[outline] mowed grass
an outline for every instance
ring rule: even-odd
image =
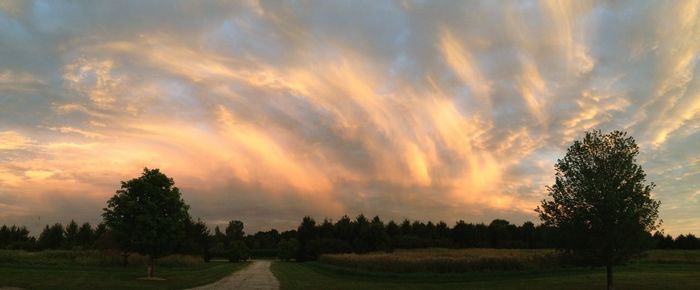
[[[391,267],[380,270],[370,270],[364,265],[341,266],[318,262],[303,263],[277,262],[272,265],[272,271],[279,280],[282,289],[456,289],[604,289],[606,281],[604,268],[571,267],[527,268],[520,270],[498,271],[476,271],[456,273],[421,272],[391,271]],[[625,266],[615,267],[615,281],[616,289],[700,289],[700,251],[651,251],[648,255]],[[364,260],[363,257],[348,256],[352,262],[381,262],[384,268],[392,263],[378,261],[375,257],[385,257],[388,261],[427,260],[446,255],[453,250],[454,258],[467,257],[480,252],[494,256],[503,255],[530,259],[531,255],[549,254],[551,251],[517,253],[519,250],[476,249],[461,250],[429,249],[425,250],[397,252],[399,257],[387,257],[383,254],[372,254],[375,258]],[[399,261],[395,266],[400,267]]]
[[[149,281],[136,279],[146,276],[146,267],[140,257],[136,256],[129,259],[131,263],[128,267],[115,266],[116,260],[109,256],[102,258],[97,257],[95,252],[71,251],[57,251],[32,253],[13,251],[0,251],[0,287],[8,286],[29,289],[140,289],[184,289],[207,284],[216,281],[245,266],[250,263],[237,263],[215,262],[206,263],[200,262],[194,257],[184,256],[173,256],[164,258],[156,265],[155,276],[166,279],[161,281]]]

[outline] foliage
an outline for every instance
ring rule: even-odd
[[[299,245],[297,239],[282,240],[278,243],[277,252],[277,256],[282,260],[288,261],[295,258],[299,250]]]
[[[555,184],[546,188],[552,200],[544,200],[536,210],[545,224],[556,228],[561,238],[559,246],[582,262],[592,265],[606,265],[608,269],[608,284],[612,287],[612,265],[625,262],[650,247],[650,232],[658,228],[658,208],[660,203],[652,199],[650,195],[654,184],[647,184],[646,175],[636,160],[639,150],[633,138],[620,131],[603,134],[599,131],[587,131],[582,141],[575,141],[568,149],[564,158],[558,160],[555,166]]]
[[[60,223],[56,223],[50,227],[47,224],[44,229],[40,235],[38,240],[38,244],[39,248],[44,249],[56,249],[60,248],[63,243],[65,238],[64,235],[64,228]]]
[[[31,250],[35,248],[35,238],[29,236],[29,231],[23,226],[19,227],[15,225],[10,226],[2,225],[0,228],[0,249],[10,249],[8,250],[18,249]]]
[[[235,240],[228,246],[227,253],[227,257],[230,262],[236,262],[248,260],[250,257],[250,250],[244,242],[239,240]]]
[[[157,169],[151,170],[145,168],[141,176],[122,183],[121,188],[108,202],[108,207],[104,209],[103,217],[106,224],[112,231],[115,239],[126,249],[156,258],[172,251],[177,242],[184,235],[185,227],[189,219],[187,211],[189,207],[182,199],[178,188],[173,186],[175,182]]]
[[[173,179],[168,177],[157,169],[151,170],[145,168],[141,176],[122,183],[121,188],[108,202],[108,206],[104,210],[103,217],[106,224],[112,230],[113,238],[126,250],[131,250],[150,257],[151,262],[149,266],[149,278],[152,274],[153,264],[152,260],[172,252],[175,248],[186,235],[186,228],[190,218],[188,212],[189,207],[181,197],[179,189],[175,187]]]

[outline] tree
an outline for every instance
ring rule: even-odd
[[[204,222],[198,219],[196,223],[192,224],[191,233],[193,239],[201,255],[205,262],[209,262],[211,258],[210,253],[211,243],[210,232],[208,228]]]
[[[50,227],[47,224],[42,232],[39,237],[38,243],[40,249],[58,249],[64,242],[64,229],[61,223],[57,223]]]
[[[77,239],[79,228],[77,223],[73,220],[71,220],[71,221],[65,229],[65,238],[63,247],[67,249],[73,249],[77,244]]]
[[[305,216],[302,221],[301,225],[297,228],[298,248],[297,261],[302,261],[315,260],[317,255],[316,249],[313,248],[311,241],[316,238],[316,230],[315,228],[316,224],[315,220],[308,216]]]
[[[559,233],[561,249],[591,265],[606,265],[608,289],[613,289],[613,265],[623,263],[651,246],[650,232],[658,228],[658,209],[660,202],[653,200],[650,195],[654,183],[647,184],[645,173],[636,160],[639,150],[633,138],[620,131],[603,134],[599,131],[587,131],[583,140],[574,142],[568,149],[564,158],[558,160],[555,166],[555,184],[547,187],[548,194],[553,200],[543,200],[540,207],[536,209],[544,223],[555,227]]]
[[[76,245],[82,247],[83,249],[92,247],[93,239],[94,235],[95,235],[92,228],[90,224],[86,222],[79,229],[76,238]]]
[[[186,225],[190,218],[188,212],[189,207],[181,197],[179,189],[174,186],[174,181],[157,169],[150,170],[145,168],[141,176],[121,183],[121,189],[117,190],[115,195],[108,201],[108,205],[103,214],[104,221],[111,230],[116,241],[124,248],[148,256],[148,277],[152,279],[154,270],[154,259],[170,253],[186,233]]]
[[[238,220],[231,220],[225,229],[225,233],[227,241],[227,245],[233,242],[234,241],[239,241],[243,240],[244,234],[244,226],[243,222],[242,222]]]
[[[243,261],[247,260],[250,256],[250,250],[245,243],[241,240],[233,240],[228,247],[227,252],[227,257],[230,262],[236,262]]]
[[[293,238],[288,240],[283,240],[278,243],[277,250],[277,254],[280,259],[285,261],[289,261],[293,259],[297,254],[299,247],[297,239]]]

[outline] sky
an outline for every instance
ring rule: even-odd
[[[99,222],[102,210],[123,181],[139,176],[144,167],[157,168],[174,179],[193,215],[215,226],[236,218],[246,223],[246,231],[295,228],[305,214],[321,219],[360,214],[398,220],[489,222],[496,217],[519,224],[527,220],[539,221],[533,209],[547,196],[546,187],[554,182],[554,163],[587,129],[624,130],[636,139],[641,151],[638,160],[655,186],[653,197],[661,201],[660,214],[666,234],[700,233],[700,76],[700,1],[181,1],[1,1],[0,6],[0,224],[24,224],[34,231],[57,221]]]

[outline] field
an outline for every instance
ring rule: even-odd
[[[529,270],[539,270],[552,268],[558,266],[558,259],[552,250],[496,249],[441,249],[398,250],[392,253],[374,253],[362,255],[346,254],[324,255],[320,257],[319,262],[326,264],[360,269],[369,271],[392,272],[427,272],[450,273],[504,271]]]
[[[440,249],[400,251],[390,254],[379,253],[366,255],[332,255],[322,258],[319,262],[307,263],[292,263],[278,262],[272,265],[272,271],[279,280],[283,289],[568,289],[603,289],[605,285],[605,268],[553,267],[530,262],[553,253],[546,250],[512,250],[478,249],[452,250]],[[655,250],[625,266],[616,267],[615,272],[616,289],[700,289],[700,251],[667,251]],[[491,265],[487,261],[494,258],[503,259],[505,265],[516,263],[523,266],[518,268],[466,267],[462,265]],[[458,265],[458,270],[444,271],[450,266]]]
[[[130,263],[129,267],[121,267],[121,258],[117,255],[103,255],[98,252],[88,251],[46,251],[33,253],[16,251],[0,251],[0,286],[12,286],[30,289],[182,289],[210,283],[220,279],[234,271],[244,267],[247,263],[235,263],[217,262],[205,263],[199,258],[187,256],[169,256],[158,260],[156,268],[156,276],[167,279],[162,281],[146,281],[136,279],[146,275],[145,257],[135,255],[129,258]]]

